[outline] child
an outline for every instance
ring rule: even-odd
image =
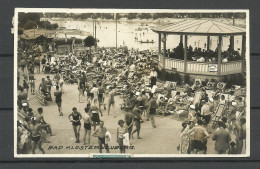
[[[123,143],[124,135],[126,132],[127,134],[127,130],[124,126],[124,122],[123,120],[119,120],[118,123],[119,127],[117,129],[117,141],[119,145],[121,155],[123,153],[125,153],[125,147]]]
[[[230,144],[229,153],[227,154],[237,154],[236,147],[235,148],[236,144],[236,143],[232,141]]]

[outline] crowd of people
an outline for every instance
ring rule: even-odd
[[[126,153],[126,147],[130,145],[130,141],[136,133],[139,140],[141,137],[141,125],[146,121],[151,121],[152,128],[156,128],[156,117],[159,116],[163,117],[168,116],[175,119],[183,121],[180,139],[179,152],[183,154],[202,153],[207,153],[207,140],[211,137],[215,144],[216,154],[240,154],[242,150],[246,136],[245,132],[246,116],[244,96],[238,96],[232,88],[227,94],[222,85],[222,89],[217,87],[213,89],[202,85],[201,81],[197,80],[192,85],[188,84],[182,86],[178,86],[172,82],[158,82],[157,65],[157,60],[148,52],[143,52],[136,50],[121,50],[101,48],[96,52],[92,51],[87,52],[80,56],[76,56],[70,52],[70,54],[58,55],[50,49],[46,54],[38,50],[31,52],[23,51],[19,60],[18,80],[18,119],[17,123],[18,131],[17,137],[18,149],[18,153],[28,153],[28,149],[32,148],[32,153],[35,153],[35,149],[38,144],[39,149],[43,154],[42,142],[49,142],[46,138],[46,134],[53,135],[51,125],[44,120],[43,112],[43,108],[39,107],[36,114],[30,106],[30,100],[28,93],[35,94],[40,103],[44,105],[46,101],[52,101],[52,91],[55,98],[59,116],[63,116],[65,110],[62,109],[62,99],[66,93],[63,88],[64,85],[77,85],[79,96],[78,100],[79,104],[84,104],[83,97],[87,98],[86,106],[83,113],[78,112],[77,107],[72,107],[72,113],[69,114],[68,119],[71,122],[73,131],[75,135],[76,143],[83,141],[84,145],[91,145],[89,138],[93,136],[98,138],[99,152],[102,153],[103,146],[109,154],[109,149],[108,144],[112,137],[110,132],[104,125],[110,121],[103,121],[101,116],[113,114],[115,118],[124,111],[124,119],[118,120],[118,125],[116,139],[121,153]],[[35,73],[45,73],[47,78],[42,78],[39,86],[35,90]],[[124,102],[120,105],[122,112],[115,111],[116,98],[118,94]],[[83,123],[84,130],[83,140],[80,136],[81,124]],[[230,137],[233,133],[235,136],[235,140]],[[19,78],[23,79],[22,84]],[[55,90],[51,91],[54,85]],[[219,110],[222,105],[224,108]]]
[[[207,43],[204,44],[204,49],[202,48],[196,47],[193,49],[194,48],[190,45],[187,49],[187,60],[191,61],[204,62],[214,62],[214,63],[218,62],[218,48],[216,48],[214,52],[214,50],[206,50]],[[230,44],[229,47],[226,51],[222,51],[221,56],[221,62],[225,63],[226,62],[231,61],[242,60],[241,55],[239,50],[235,50],[230,48]],[[169,58],[182,59],[183,61],[184,54],[184,50],[183,43],[179,43],[179,45],[175,48],[172,50],[168,49],[167,52],[166,56],[168,56]]]

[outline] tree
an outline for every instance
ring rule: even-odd
[[[30,20],[26,22],[23,27],[24,27],[25,30],[30,29],[36,28],[36,24],[37,26],[36,22]]]
[[[84,45],[88,47],[95,46],[96,44],[96,39],[92,36],[88,36],[88,37],[84,39]]]
[[[24,28],[25,24],[29,21],[35,22],[35,24],[38,24],[40,21],[41,13],[19,13],[18,16],[18,22],[19,22],[18,26],[22,28]]]

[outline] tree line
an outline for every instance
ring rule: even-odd
[[[113,13],[43,13],[19,13],[18,18],[19,24],[19,28],[24,29],[40,28],[53,29],[57,29],[59,25],[57,24],[52,24],[48,21],[47,20],[43,21],[40,21],[41,18],[50,18],[54,17],[59,18],[83,19],[95,19],[99,18],[104,19],[113,19],[118,18],[116,19],[126,18],[130,20],[135,19],[151,19],[172,18],[234,18],[246,18],[246,13],[117,13],[116,15]]]

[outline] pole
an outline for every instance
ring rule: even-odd
[[[184,39],[185,37],[184,43],[185,47],[184,45],[184,71],[186,74],[187,70],[187,44],[188,46],[187,41],[187,35],[185,35]]]
[[[93,23],[93,37],[95,37],[94,28],[95,27],[94,24],[94,14],[92,15]]]
[[[166,51],[166,34],[164,34],[164,37],[163,48],[164,53],[162,54],[164,55],[163,58],[163,69],[165,69],[165,65]]]
[[[45,37],[46,35],[46,15],[44,15],[45,19]]]
[[[241,53],[242,59],[242,73],[244,73],[246,64],[245,63],[246,59],[245,61],[246,46],[246,35],[242,35],[242,49]]]
[[[95,43],[96,41],[95,46],[95,52],[97,52],[97,43],[96,30],[96,18],[95,21]]]
[[[158,44],[159,42],[158,49],[160,54],[161,52],[161,33],[157,34],[159,35],[158,39],[159,37],[158,42],[159,40]]]
[[[221,75],[221,60],[222,46],[222,36],[219,36],[218,47],[218,75]]]
[[[116,25],[116,50],[117,48],[117,14],[115,12]]]
[[[211,50],[210,49],[210,36],[207,36],[207,51]]]

